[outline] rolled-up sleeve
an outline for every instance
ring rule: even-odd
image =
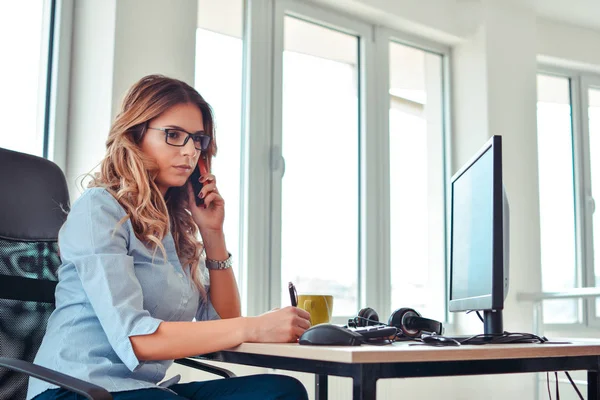
[[[154,333],[162,321],[152,317],[148,311],[143,308],[143,295],[142,288],[134,272],[133,258],[128,255],[128,223],[118,224],[126,213],[110,193],[102,189],[93,189],[87,191],[73,206],[65,224],[61,230],[59,240],[62,260],[65,266],[71,264],[75,267],[86,295],[114,351],[128,368],[133,371],[141,365],[135,354],[129,338],[133,336],[150,334]]]

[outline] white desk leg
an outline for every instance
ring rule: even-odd
[[[327,400],[328,398],[328,376],[326,375],[322,375],[319,374],[315,375],[315,400]]]

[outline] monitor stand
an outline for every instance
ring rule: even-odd
[[[484,334],[504,334],[503,325],[502,310],[483,310],[484,316]]]
[[[484,328],[484,334],[462,335],[443,335],[445,336],[459,341],[463,341],[470,338],[469,344],[485,344],[491,342],[494,337],[504,334],[503,325],[502,310],[483,310]]]

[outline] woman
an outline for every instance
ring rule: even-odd
[[[145,77],[135,84],[126,95],[120,112],[113,124],[107,142],[107,152],[100,169],[88,188],[74,204],[59,234],[59,245],[62,263],[58,271],[59,280],[56,290],[56,308],[49,320],[46,334],[35,360],[39,364],[104,387],[118,400],[141,399],[308,399],[305,388],[294,378],[276,375],[262,375],[179,384],[168,381],[159,385],[173,359],[217,351],[246,342],[294,342],[310,326],[308,313],[295,307],[280,309],[255,317],[241,317],[239,295],[223,233],[224,202],[217,189],[215,176],[208,172],[199,178],[203,186],[199,194],[193,193],[190,177],[201,155],[208,166],[217,149],[211,108],[192,87],[178,80],[154,75]],[[84,399],[79,396],[36,379],[30,379],[27,399]],[[205,200],[203,205],[196,206],[195,195]],[[203,242],[196,240],[199,232]]]

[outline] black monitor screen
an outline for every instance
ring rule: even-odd
[[[493,254],[493,148],[489,147],[468,169],[452,183],[452,262],[451,287],[450,299],[453,300],[492,295],[493,271],[492,264]]]

